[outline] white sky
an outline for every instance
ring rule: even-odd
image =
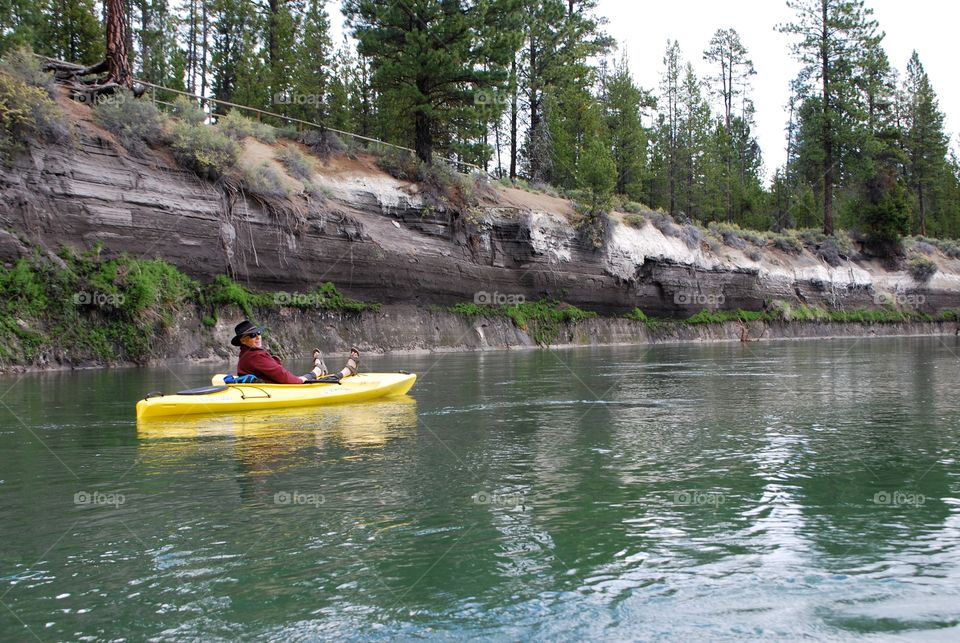
[[[645,89],[658,91],[667,39],[678,40],[685,60],[692,62],[699,78],[715,73],[701,58],[717,28],[737,29],[758,73],[753,78],[753,98],[756,109],[756,135],[761,146],[768,178],[785,160],[785,131],[790,81],[796,76],[800,65],[790,56],[789,37],[776,31],[776,26],[794,19],[784,0],[669,0],[665,2],[651,2],[643,0],[599,0],[598,13],[608,19],[605,28],[629,54],[630,66],[636,82]],[[958,142],[957,132],[960,127],[960,85],[957,81],[955,45],[960,6],[952,0],[867,0],[866,6],[873,9],[880,28],[886,35],[883,44],[891,63],[902,76],[912,51],[916,49],[939,98],[940,108],[946,115],[946,129],[954,148]],[[344,31],[334,16],[334,34]],[[330,15],[337,16],[338,6],[331,2]]]

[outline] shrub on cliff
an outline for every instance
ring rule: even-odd
[[[312,161],[294,145],[288,145],[281,148],[277,154],[277,158],[286,168],[290,175],[304,182],[308,182],[312,177],[314,168]]]
[[[237,110],[232,110],[224,116],[218,118],[216,126],[223,134],[238,142],[247,137],[252,137],[265,144],[272,144],[276,142],[276,133],[273,127],[253,120],[244,116]]]
[[[475,203],[478,188],[478,184],[468,176],[460,174],[447,163],[439,161],[429,165],[421,162],[414,155],[401,150],[391,150],[378,158],[377,163],[380,168],[395,178],[406,181],[416,182],[421,186],[423,195],[434,205],[463,212]]]
[[[908,265],[908,271],[912,278],[918,283],[927,283],[938,270],[937,264],[929,258],[921,254],[915,254],[911,256]]]
[[[787,231],[781,234],[773,235],[773,245],[778,249],[785,252],[798,255],[803,252],[804,246],[794,231]]]
[[[679,231],[677,227],[674,223],[673,218],[668,214],[660,212],[655,212],[650,215],[650,221],[664,236],[675,237],[679,236]]]
[[[44,89],[50,98],[56,98],[56,84],[52,73],[43,70],[39,60],[28,47],[20,47],[7,52],[0,61],[0,68],[31,86]]]
[[[197,173],[201,178],[217,179],[227,170],[236,164],[240,151],[238,144],[218,130],[202,124],[194,125],[181,121],[176,121],[170,127],[171,145],[178,162]]]
[[[156,145],[164,139],[163,117],[152,102],[135,98],[130,91],[124,89],[109,96],[105,96],[93,106],[93,115],[95,122],[114,134],[124,148],[137,155],[143,155],[147,145]]]
[[[184,96],[179,96],[175,101],[171,111],[173,115],[187,124],[192,125],[201,125],[206,121],[207,115],[197,104],[195,101]]]
[[[65,126],[62,112],[44,89],[30,85],[12,74],[0,68],[0,156],[7,164],[11,163],[14,155],[22,149],[27,141],[37,139],[49,142],[59,142],[69,138],[69,131]]]
[[[722,240],[724,244],[737,249],[742,250],[746,248],[746,242],[742,237],[742,230],[734,224],[723,222],[711,222],[708,228],[711,234]]]
[[[699,248],[703,238],[703,234],[700,228],[691,223],[687,223],[679,228],[679,237],[690,250]]]
[[[256,196],[271,199],[286,199],[291,195],[292,191],[290,187],[284,180],[282,175],[274,166],[267,162],[263,162],[256,166],[245,168],[243,173],[244,185],[247,191]]]
[[[295,138],[308,147],[316,155],[324,158],[345,153],[348,148],[343,142],[337,134],[328,130],[321,131],[313,129],[309,129],[299,133]]]

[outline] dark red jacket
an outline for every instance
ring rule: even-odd
[[[251,374],[268,383],[289,384],[303,384],[301,378],[286,370],[279,359],[261,348],[252,348],[245,346],[241,346],[237,371],[238,375],[244,375]]]

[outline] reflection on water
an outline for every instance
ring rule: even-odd
[[[210,377],[203,368],[175,374],[156,370],[26,377],[5,400],[19,417],[0,427],[0,591],[15,618],[0,619],[0,639],[105,638],[207,639],[416,638],[817,638],[896,633],[956,639],[960,634],[960,400],[955,391],[960,349],[951,338],[738,345],[645,347],[382,358],[377,370],[403,368],[423,374],[410,397],[352,405],[134,424],[132,401],[144,391]],[[76,504],[76,493],[119,499],[114,505]]]

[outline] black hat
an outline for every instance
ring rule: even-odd
[[[240,340],[242,336],[262,333],[265,328],[254,324],[248,320],[244,320],[235,327],[235,337],[232,337],[231,344],[235,346],[240,346]]]

